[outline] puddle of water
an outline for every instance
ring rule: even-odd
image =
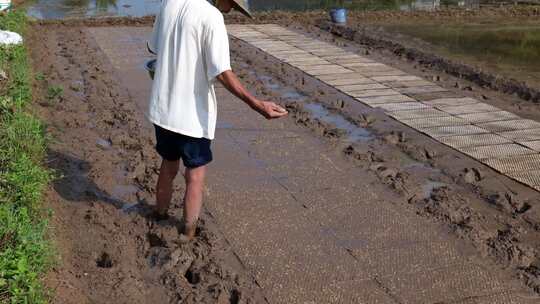
[[[298,92],[294,91],[290,91],[282,94],[281,97],[285,99],[289,99],[297,101],[299,101],[307,99],[307,96],[303,95]]]
[[[391,32],[395,32],[418,38],[431,44],[435,51],[445,56],[467,62],[474,65],[478,65],[489,70],[498,75],[502,75],[526,82],[535,87],[540,87],[540,36],[540,23],[508,24],[495,23],[491,21],[477,24],[405,24],[386,26],[382,26]]]
[[[400,154],[398,159],[399,163],[400,166],[407,169],[410,169],[422,171],[427,171],[435,173],[437,173],[441,172],[440,169],[432,167],[424,163],[420,162],[405,154]]]
[[[422,188],[423,189],[423,193],[425,198],[429,198],[434,190],[435,190],[442,187],[448,186],[448,184],[439,182],[432,181],[428,181]]]
[[[373,138],[372,134],[367,130],[353,124],[340,115],[331,113],[325,108],[321,105],[313,103],[304,103],[304,108],[310,112],[316,118],[324,122],[334,125],[336,128],[344,130],[347,132],[347,136],[346,140],[350,142],[362,142],[367,141]]]
[[[129,174],[126,164],[119,164],[117,168],[114,173],[115,179],[117,180],[121,180],[127,178]]]
[[[40,19],[59,19],[68,18],[91,17],[120,16],[127,16],[140,17],[150,15],[155,15],[159,10],[161,0],[38,0],[27,8],[28,15]]]
[[[142,205],[138,202],[136,203],[127,203],[122,207],[122,211],[126,212],[127,213],[131,213],[129,212],[135,211],[138,209],[136,208]]]
[[[441,173],[441,170],[437,168],[435,168],[423,163],[414,161],[414,162],[403,165],[404,168],[413,170],[413,172],[418,171],[434,173]]]
[[[138,187],[137,187],[133,185],[115,185],[111,192],[111,196],[114,198],[119,199],[127,198],[131,195],[135,194],[139,191]]]
[[[112,143],[108,140],[102,139],[103,138],[99,138],[96,140],[96,144],[101,148],[105,150],[107,150],[111,148],[112,147]]]
[[[273,90],[281,88],[281,87],[282,86],[277,83],[273,82],[274,77],[263,75],[259,76],[257,76],[257,79],[261,81],[266,88]]]

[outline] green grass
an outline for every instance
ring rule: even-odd
[[[22,46],[0,47],[0,68],[7,73],[8,79],[0,83],[0,303],[47,303],[46,292],[42,286],[41,279],[51,261],[51,249],[46,238],[47,214],[42,205],[43,193],[51,177],[50,173],[42,164],[46,151],[46,139],[43,124],[28,111],[28,107],[32,100],[30,69],[26,47]],[[0,29],[14,31],[24,35],[26,28],[26,18],[24,12],[16,11],[0,17]]]
[[[47,99],[51,102],[57,101],[59,98],[63,96],[63,92],[64,92],[62,87],[54,85],[50,86],[49,86],[47,90]]]

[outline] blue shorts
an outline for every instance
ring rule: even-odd
[[[212,161],[211,140],[204,138],[195,138],[187,136],[167,130],[154,124],[157,144],[156,145],[156,149],[159,155],[164,159],[170,161],[177,161],[182,159],[183,163],[186,168],[195,168],[206,165]]]

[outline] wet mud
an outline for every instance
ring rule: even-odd
[[[54,25],[50,26],[34,25],[30,42],[34,71],[40,75],[35,82],[35,98],[39,106],[35,109],[47,124],[47,131],[52,138],[47,163],[56,173],[57,177],[47,195],[48,206],[54,211],[51,234],[59,255],[58,265],[51,271],[46,280],[47,285],[54,292],[53,303],[265,303],[257,285],[238,260],[208,214],[204,214],[196,241],[188,244],[179,243],[179,229],[182,210],[177,198],[167,220],[157,221],[150,216],[159,161],[153,149],[152,134],[131,96],[119,85],[104,55],[82,27]],[[47,90],[52,86],[64,88],[63,93],[53,98],[47,98]],[[174,197],[180,198],[183,193],[182,182],[178,179]]]
[[[328,140],[329,144],[351,161],[351,165],[370,171],[391,191],[399,195],[402,203],[415,209],[417,213],[434,221],[446,223],[451,230],[465,241],[473,243],[481,256],[489,257],[501,267],[522,279],[524,283],[536,292],[540,292],[540,278],[538,274],[540,223],[540,193],[508,178],[473,160],[393,120],[380,111],[366,106],[294,68],[269,56],[239,40],[233,39],[233,54],[245,60],[254,71],[246,72],[246,65],[239,65],[237,71],[244,82],[265,98],[277,100],[284,104],[297,124],[304,126]],[[260,75],[275,75],[271,86],[260,80]],[[357,132],[361,132],[362,136],[354,136],[350,126],[355,126]]]
[[[55,300],[59,303],[261,303],[265,301],[260,288],[242,266],[208,214],[204,215],[199,239],[193,244],[176,244],[178,223],[172,219],[159,223],[148,217],[157,175],[158,159],[153,150],[151,129],[147,127],[133,100],[117,81],[103,54],[85,31],[85,26],[120,25],[151,25],[151,18],[127,20],[114,19],[89,21],[41,22],[33,26],[32,52],[35,71],[45,74],[46,81],[36,81],[36,98],[40,106],[37,110],[48,123],[48,131],[54,138],[48,163],[60,176],[49,193],[50,206],[54,211],[53,232],[62,261],[47,279],[48,285],[56,291]],[[353,166],[371,172],[389,192],[400,197],[395,203],[406,205],[432,221],[443,222],[464,241],[474,244],[480,254],[523,281],[528,286],[540,294],[540,194],[441,144],[400,124],[379,111],[364,105],[292,67],[277,60],[236,39],[231,40],[234,69],[245,84],[260,97],[277,101],[286,106],[295,122],[326,139],[328,145]],[[434,69],[420,67],[413,61],[392,55],[392,51],[337,37],[313,24],[309,19],[323,14],[314,12],[300,15],[284,13],[261,15],[257,22],[288,23],[290,28],[355,51],[423,77],[463,95],[478,98],[528,118],[540,119],[540,111],[536,106]],[[48,85],[60,85],[66,88],[62,97],[51,100],[44,97]],[[178,218],[182,208],[177,202],[170,214]],[[242,17],[231,17],[229,21],[246,22]],[[182,189],[178,186],[174,197],[180,197]]]

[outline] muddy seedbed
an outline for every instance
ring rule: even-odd
[[[410,206],[418,213],[434,221],[446,223],[451,230],[465,241],[473,244],[481,256],[490,257],[494,263],[512,273],[535,291],[540,293],[540,253],[538,249],[540,244],[540,193],[498,173],[480,163],[413,130],[390,118],[381,111],[366,106],[346,95],[291,66],[280,61],[240,40],[232,39],[233,56],[243,58],[235,67],[241,79],[259,95],[276,100],[286,105],[297,124],[305,126],[329,140],[330,144],[355,166],[371,171],[392,191],[400,195],[399,203]],[[312,28],[310,36],[325,36],[324,32],[317,33]],[[364,136],[355,135],[352,125]],[[343,46],[342,41],[337,41],[337,45]],[[379,55],[369,55],[378,59]]]
[[[154,190],[159,162],[157,154],[153,150],[153,134],[132,98],[119,83],[106,57],[83,27],[55,25],[35,25],[30,29],[29,48],[36,77],[35,86],[36,113],[47,123],[47,131],[52,138],[47,163],[58,175],[45,200],[53,211],[51,235],[59,255],[58,265],[49,273],[45,283],[54,291],[53,303],[264,303],[265,299],[256,283],[240,263],[208,214],[203,215],[197,241],[187,244],[178,243],[181,209],[180,200],[183,190],[181,186],[175,188],[175,202],[168,220],[156,221],[149,216],[154,199]],[[175,185],[183,184],[179,179]]]
[[[63,261],[48,277],[49,286],[56,290],[56,301],[60,303],[109,302],[128,303],[260,303],[265,301],[258,286],[238,261],[227,242],[218,232],[208,214],[204,215],[200,238],[191,245],[176,244],[178,233],[175,221],[156,222],[148,218],[158,163],[153,147],[151,130],[143,125],[144,119],[127,92],[120,86],[103,54],[85,31],[86,21],[64,25],[50,22],[34,25],[31,47],[36,72],[42,73],[47,81],[38,81],[36,99],[42,105],[37,109],[48,124],[48,131],[55,139],[50,152],[50,165],[62,175],[49,194],[50,207],[55,211],[53,232]],[[296,122],[326,138],[335,151],[355,166],[372,172],[388,190],[399,195],[399,203],[436,222],[443,222],[467,242],[473,243],[479,252],[538,292],[540,288],[540,256],[538,244],[540,229],[539,193],[503,176],[475,161],[404,126],[378,111],[367,107],[295,69],[233,38],[231,43],[235,69],[246,84],[264,98],[277,100],[287,106]],[[320,12],[300,15],[286,14],[263,18],[258,21],[290,24],[290,28],[355,51],[408,72],[434,80],[440,85],[483,100],[528,118],[540,118],[537,106],[478,86],[474,83],[423,67],[394,55],[389,50],[370,47],[336,37],[314,26],[305,19]],[[92,26],[119,24],[150,26],[151,20],[120,21],[116,19],[92,21]],[[46,98],[49,84],[65,87],[64,95]],[[177,219],[182,207],[175,204],[174,213]],[[179,186],[174,197],[179,197],[182,190]]]

